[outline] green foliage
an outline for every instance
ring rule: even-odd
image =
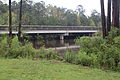
[[[92,19],[94,23],[95,26],[99,27],[101,24],[101,17],[100,13],[99,13],[95,10],[93,10],[91,14],[90,19]]]
[[[26,45],[21,47],[20,51],[22,51],[20,55],[20,57],[27,58],[25,57],[29,58],[33,58],[33,57],[36,52],[36,50],[34,49],[32,44],[30,43],[26,44]]]
[[[95,36],[99,37],[102,37],[102,32],[100,31],[93,34],[93,36],[97,37]]]
[[[120,44],[120,36],[118,36],[114,38],[114,42],[117,44]]]
[[[46,51],[44,47],[42,47],[38,50],[37,51],[37,52],[35,56],[35,58],[44,58],[46,56],[44,56],[46,52]]]
[[[22,24],[25,25],[52,25],[67,26],[65,25],[72,26],[99,26],[101,25],[99,25],[101,21],[100,18],[100,14],[95,10],[93,11],[89,17],[88,18],[85,14],[85,10],[82,5],[78,5],[77,9],[76,10],[76,11],[71,10],[66,8],[62,8],[49,4],[50,5],[46,5],[44,1],[38,2],[34,2],[30,0],[23,0],[22,2],[23,6],[22,13]],[[8,11],[9,5],[4,3],[1,0],[0,7],[0,24],[3,25],[8,25],[9,18],[8,17]],[[13,1],[11,5],[12,7],[12,25],[18,25],[19,21],[19,13],[18,15],[19,10],[19,6],[20,6],[19,2],[15,1]]]
[[[38,50],[36,50],[36,55],[35,53],[34,58],[38,58],[39,60],[39,58],[52,59],[59,59],[58,55],[56,54],[54,50],[50,49],[47,50],[43,47],[42,47]]]
[[[7,37],[7,34],[3,34],[1,35],[0,36],[0,42]]]
[[[120,37],[118,36],[119,34],[119,29],[114,28],[109,32],[109,36],[105,39],[100,38],[102,37],[82,37],[79,39],[75,40],[77,44],[81,45],[80,46],[80,50],[81,50],[78,56],[77,57],[77,63],[79,64],[91,66],[92,64],[92,66],[96,66],[98,67],[100,66],[107,69],[115,70],[119,70],[120,56]]]
[[[101,66],[103,66],[103,67],[115,70],[116,68],[117,66],[118,68],[118,64],[120,60],[120,49],[117,47],[113,45],[105,44],[106,45],[102,45],[100,51],[101,49],[101,55],[100,53],[98,58],[100,59],[98,59]]]
[[[54,50],[50,49],[46,51],[48,52],[45,53],[45,58],[50,59],[58,59],[59,58],[55,52]]]
[[[8,50],[7,38],[5,38],[1,41],[0,46],[0,56],[4,56],[4,54],[6,54]]]
[[[48,50],[47,50],[43,47],[42,47],[38,50],[37,51],[34,47],[33,49],[33,45],[29,42],[26,42],[24,46],[20,44],[20,43],[17,36],[15,36],[12,40],[11,47],[9,47],[7,42],[7,38],[5,38],[1,41],[0,46],[0,55],[7,58],[30,58],[35,59],[33,58],[38,59],[42,58],[51,59],[59,59],[59,58],[55,52],[55,51],[50,49]]]
[[[86,52],[88,54],[95,53],[96,55],[99,51],[100,45],[105,43],[106,41],[100,37],[80,37],[82,38],[78,39],[75,40],[76,44],[79,44],[81,49],[82,50]]]
[[[112,28],[110,32],[109,33],[108,38],[113,39],[119,35],[120,35],[120,29],[116,28]]]
[[[92,62],[91,59],[92,58],[85,53],[86,52],[80,51],[77,56],[75,62],[77,63],[75,64],[80,64],[84,66],[90,66]]]
[[[20,47],[20,44],[17,36],[16,36],[12,39],[11,48],[14,48],[15,49]]]
[[[10,58],[17,58],[22,57],[23,58],[32,57],[35,52],[34,48],[33,48],[31,43],[29,43],[24,46],[23,46],[20,44],[17,36],[15,36],[12,40],[11,46],[8,50],[7,54],[5,54],[5,57]]]
[[[89,26],[95,26],[95,24],[93,20],[91,19],[90,18],[88,24],[89,22]]]
[[[93,54],[89,55],[85,52],[83,51],[81,51],[77,53],[75,53],[67,51],[64,56],[65,61],[71,63],[78,64],[76,65],[80,64],[84,66],[96,66],[97,64],[97,56]]]
[[[65,61],[66,61],[70,63],[75,63],[76,55],[75,53],[67,51],[64,56]]]

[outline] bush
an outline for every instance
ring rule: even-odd
[[[120,44],[120,36],[118,36],[114,38],[114,42],[117,44]]]
[[[51,49],[47,50],[43,47],[41,47],[39,51],[38,49],[37,52],[34,57],[36,58],[40,58],[51,59],[57,59],[58,57],[54,50]]]
[[[8,50],[9,48],[7,44],[7,38],[5,38],[1,41],[0,46],[0,56],[2,56],[3,57],[7,52],[8,54]]]
[[[97,56],[93,54],[89,55],[85,52],[84,51],[80,51],[76,56],[75,62],[76,64],[80,64],[84,66],[96,66],[97,64]]]
[[[75,40],[76,44],[79,44],[80,45],[80,49],[90,55],[93,53],[97,54],[98,53],[101,51],[99,50],[101,45],[106,43],[106,40],[105,40],[100,37],[80,37],[82,38],[78,39]]]
[[[33,47],[32,43],[30,43],[26,44],[26,45],[21,47],[20,52],[21,50],[21,55],[20,53],[19,57],[26,58],[34,58],[34,56],[36,52],[36,51]]]
[[[118,46],[116,47],[120,48],[120,36],[118,36],[113,39],[115,46]]]
[[[100,31],[93,34],[93,36],[103,37],[102,36],[102,32]]]
[[[38,50],[37,51],[37,52],[34,57],[37,58],[44,58],[45,56],[46,51],[44,47],[42,47]]]
[[[45,53],[45,58],[50,59],[58,59],[59,58],[55,52],[54,50],[50,49],[46,51],[48,52]]]
[[[101,67],[113,70],[119,69],[120,57],[120,37],[118,36],[119,34],[119,30],[115,28],[113,30],[109,32],[109,36],[105,39],[103,39],[100,37],[82,37],[79,39],[75,40],[77,44],[81,45],[80,46],[80,50],[81,50],[77,56],[76,63],[77,64],[81,64],[87,66],[101,66]]]
[[[31,43],[28,43],[24,46],[21,45],[19,41],[17,36],[15,36],[12,40],[11,46],[8,50],[8,51],[5,55],[5,57],[10,58],[19,58],[19,57],[23,58],[27,58],[28,56],[28,58],[33,56],[35,53],[36,52],[34,48],[33,48]]]
[[[3,56],[7,58],[38,58],[36,59],[42,58],[51,59],[55,59],[59,58],[55,53],[55,51],[51,50],[47,50],[43,47],[39,49],[41,50],[37,50],[34,48],[33,47],[32,43],[28,42],[26,42],[24,46],[22,45],[21,44],[19,41],[17,36],[15,36],[12,40],[11,47],[9,47],[7,42],[7,38],[6,38],[3,40],[2,40],[0,44],[1,44],[0,47],[1,56]]]
[[[68,51],[66,51],[65,55],[64,53],[64,58],[66,62],[73,63],[75,63],[76,55],[75,53]]]
[[[120,34],[120,29],[116,28],[112,28],[110,32],[109,31],[109,35],[105,38],[107,39],[109,44],[114,44],[114,38],[119,36]]]
[[[120,35],[120,30],[117,28],[112,28],[110,32],[109,33],[108,38],[113,39],[118,36]]]
[[[120,49],[113,45],[108,45],[106,46],[107,45],[101,47],[105,49],[103,50],[102,48],[103,51],[99,58],[100,60],[101,58],[100,62],[101,66],[103,66],[107,68],[113,69],[113,70],[118,67],[118,63],[120,62]]]
[[[75,60],[76,64],[80,64],[84,66],[90,66],[92,63],[91,57],[88,56],[87,53],[86,53],[82,51],[80,51],[77,55]]]
[[[4,34],[0,35],[0,43],[3,39],[7,38],[7,34]]]

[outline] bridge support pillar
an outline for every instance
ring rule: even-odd
[[[60,35],[60,40],[64,40],[64,35]]]

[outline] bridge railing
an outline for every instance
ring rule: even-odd
[[[22,30],[24,31],[37,30],[100,30],[103,28],[99,27],[85,26],[47,26],[43,25],[45,26],[41,25],[22,25]],[[9,27],[8,29],[8,25],[0,25],[0,31],[8,31]],[[14,31],[18,31],[18,26],[13,26],[12,29]]]

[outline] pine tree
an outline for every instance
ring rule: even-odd
[[[105,15],[104,4],[104,0],[100,0],[101,8],[101,14],[102,22],[102,26],[103,38],[105,38],[106,34],[106,20]]]

